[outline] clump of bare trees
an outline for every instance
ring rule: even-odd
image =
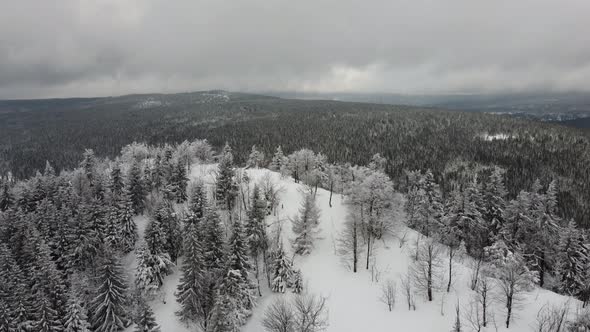
[[[281,297],[275,300],[268,308],[265,312],[262,322],[263,327],[269,332],[317,332],[325,330],[329,326],[328,315],[328,310],[325,297],[305,293],[300,295],[294,296],[290,302]]]
[[[413,277],[414,284],[417,290],[425,294],[428,301],[433,301],[433,292],[441,287],[441,282],[443,278],[444,269],[443,264],[443,253],[440,245],[433,240],[427,238],[417,244],[416,251],[416,261],[411,265],[410,270]]]
[[[379,298],[381,302],[387,305],[389,311],[391,312],[395,305],[396,301],[397,285],[395,281],[391,279],[387,279],[381,286],[381,293]]]

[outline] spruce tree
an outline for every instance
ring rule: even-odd
[[[65,326],[64,332],[90,332],[90,326],[87,320],[87,315],[86,317],[85,311],[77,300],[71,298],[68,308],[66,316],[64,318],[64,328]]]
[[[63,331],[63,325],[60,320],[60,317],[58,313],[46,299],[40,300],[39,309],[37,310],[39,317],[33,324],[34,331],[39,332],[58,332]]]
[[[130,194],[133,208],[135,214],[140,214],[144,211],[145,204],[144,199],[145,201],[146,190],[143,182],[142,173],[140,165],[138,161],[134,160],[132,164],[128,175],[127,182],[127,190]]]
[[[180,306],[180,310],[176,313],[183,320],[204,320],[207,318],[203,310],[203,295],[206,287],[203,268],[204,266],[203,249],[199,240],[200,235],[196,225],[189,223],[185,229],[184,251],[185,255],[181,269],[182,276],[177,287],[176,298]]]
[[[8,182],[9,181],[0,179],[0,212],[8,210],[9,207],[13,205],[14,201],[14,199],[10,190],[10,187]]]
[[[237,219],[233,222],[232,229],[232,233],[229,240],[228,249],[228,268],[241,276],[242,280],[238,286],[240,287],[239,298],[240,305],[247,310],[249,310],[253,307],[254,301],[251,291],[254,287],[251,283],[249,273],[251,266],[247,257],[247,245],[243,228],[241,221]]]
[[[269,169],[273,171],[281,172],[286,166],[288,162],[288,159],[283,153],[281,146],[278,146],[269,166]]]
[[[118,202],[118,217],[119,225],[121,233],[121,239],[120,243],[122,251],[125,253],[132,251],[138,238],[137,227],[136,223],[133,219],[134,214],[132,198],[130,193],[126,189],[123,189]]]
[[[292,221],[292,230],[296,237],[293,241],[293,249],[295,254],[306,255],[310,253],[313,247],[313,242],[314,238],[318,232],[319,220],[320,214],[315,201],[315,196],[310,193],[304,193],[303,197],[303,201],[299,210],[299,214]]]
[[[219,215],[213,206],[208,205],[205,214],[203,241],[204,257],[205,265],[209,271],[215,270],[219,271],[224,267],[225,263],[224,247],[223,232]]]
[[[291,277],[291,264],[285,254],[282,244],[280,244],[277,250],[274,254],[274,259],[272,267],[272,283],[271,288],[273,292],[278,292],[283,293],[287,290],[288,283]]]
[[[113,166],[110,173],[110,179],[109,184],[108,186],[110,190],[113,197],[114,198],[119,197],[117,196],[121,195],[123,189],[125,185],[123,179],[120,166],[117,162]]]
[[[253,168],[257,168],[261,167],[264,161],[264,153],[258,150],[255,145],[253,145],[248,160],[246,164],[247,167]]]
[[[231,149],[228,144],[226,144],[223,151],[218,167],[218,173],[216,181],[216,201],[225,209],[231,212],[237,195],[237,185],[235,182],[235,174],[233,156]]]
[[[160,328],[156,322],[154,314],[150,306],[144,301],[140,301],[139,309],[139,315],[137,318],[135,327],[133,332],[161,332]]]
[[[127,287],[125,279],[125,275],[117,257],[109,249],[105,249],[104,255],[99,270],[98,283],[99,285],[95,295],[90,304],[89,309],[92,314],[90,321],[92,328],[95,332],[108,332],[119,331],[126,327],[128,323],[127,314],[125,310],[125,305],[127,302]]]
[[[491,235],[495,237],[499,233],[503,226],[503,214],[506,207],[506,201],[507,191],[505,187],[503,178],[504,176],[504,170],[498,167],[495,167],[488,179],[485,187],[484,196],[484,201],[485,211],[483,216],[492,233]]]
[[[580,295],[583,285],[586,272],[586,268],[587,262],[590,262],[590,251],[582,232],[577,227],[574,221],[570,220],[567,227],[561,228],[559,234],[559,241],[556,260],[557,264],[556,272],[559,282],[559,292],[572,296],[576,296]]]

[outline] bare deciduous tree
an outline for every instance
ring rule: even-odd
[[[282,298],[278,298],[271,304],[265,312],[264,316],[262,320],[262,325],[266,331],[271,332],[293,332],[295,324],[295,318],[292,306]]]
[[[420,291],[426,294],[428,301],[433,301],[433,292],[440,288],[444,270],[443,266],[441,246],[431,239],[425,239],[420,242],[416,248],[416,254],[417,260],[411,265],[411,273],[413,274],[415,287]]]
[[[408,310],[416,310],[415,300],[413,292],[413,278],[412,273],[409,272],[404,275],[400,276],[400,280],[404,296],[405,296],[407,302],[408,308]]]
[[[388,306],[389,311],[391,312],[395,306],[397,289],[397,285],[395,281],[391,279],[387,279],[381,286],[381,290],[380,301]]]
[[[307,293],[296,296],[293,301],[294,313],[295,318],[294,329],[295,332],[317,332],[325,330],[328,326],[328,312],[326,302],[326,297],[318,296]]]
[[[565,330],[566,326],[566,322],[569,311],[569,302],[565,302],[561,304],[545,304],[538,312],[536,318],[536,322],[534,327],[534,331],[539,332],[560,332]]]

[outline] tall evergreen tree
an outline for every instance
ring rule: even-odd
[[[136,326],[135,324],[134,332],[161,332],[160,328],[157,323],[153,312],[150,306],[145,301],[141,301],[138,309],[139,311],[139,317],[137,317]]]
[[[95,332],[109,332],[120,331],[128,325],[128,318],[124,308],[127,301],[127,287],[122,267],[119,262],[118,258],[110,250],[106,249],[99,270],[98,282],[99,286],[96,292],[96,296],[92,299],[89,309],[92,314],[90,321],[92,328]]]
[[[182,275],[178,286],[177,287],[176,298],[180,305],[180,309],[177,313],[182,320],[200,320],[202,321],[207,319],[207,312],[204,312],[203,294],[208,284],[205,284],[204,273],[204,263],[203,250],[199,239],[200,235],[196,224],[188,223],[185,229],[184,251],[185,255],[181,269]]]
[[[120,165],[117,163],[113,165],[113,166],[110,173],[110,181],[108,186],[114,198],[120,196],[125,185],[122,175]]]
[[[39,317],[37,321],[34,322],[33,327],[34,331],[43,332],[58,332],[63,331],[63,325],[60,320],[58,313],[47,300],[43,299],[40,302],[38,312]]]
[[[557,264],[556,272],[559,282],[559,291],[570,296],[579,296],[582,290],[585,276],[587,263],[590,262],[590,249],[586,243],[586,240],[583,234],[577,227],[574,221],[570,220],[567,227],[561,228],[559,234],[559,241],[556,260]]]
[[[129,171],[127,182],[127,190],[131,196],[131,200],[133,204],[133,209],[136,214],[140,214],[144,211],[145,204],[144,200],[145,200],[146,191],[145,186],[143,182],[142,173],[140,165],[138,161],[134,160]]]
[[[220,205],[229,211],[231,211],[234,205],[234,202],[237,196],[237,185],[235,181],[235,175],[233,155],[231,149],[227,143],[223,150],[223,152],[218,167],[219,170],[216,181],[216,199]]]
[[[278,145],[276,151],[274,155],[269,166],[269,170],[280,172],[286,167],[288,162],[288,158],[286,157],[285,156],[280,145]]]
[[[203,239],[203,244],[205,265],[208,270],[220,270],[224,267],[225,263],[223,232],[219,215],[213,206],[208,205],[205,214],[205,222],[203,226],[204,230]]]
[[[272,267],[272,291],[275,292],[283,293],[287,290],[288,283],[291,278],[291,264],[284,252],[282,243],[278,248],[274,255],[274,259]]]
[[[87,315],[86,317],[85,311],[77,300],[71,298],[66,316],[64,318],[64,328],[65,326],[64,332],[90,332],[90,326],[87,320]]]
[[[315,196],[310,193],[303,193],[303,201],[299,210],[299,214],[292,220],[292,224],[293,232],[296,236],[293,242],[293,249],[296,254],[305,255],[309,254],[313,247],[313,242],[314,238],[318,232],[319,220],[320,214],[315,201]]]

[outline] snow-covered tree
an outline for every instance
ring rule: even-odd
[[[272,266],[272,284],[271,288],[273,292],[277,292],[284,293],[287,289],[288,283],[291,278],[292,271],[291,267],[291,263],[288,258],[287,258],[283,249],[282,244],[280,244],[278,248],[274,254],[274,258]]]
[[[140,301],[140,304],[138,310],[139,315],[136,320],[134,332],[161,332],[160,328],[157,323],[153,312],[150,306],[144,301]]]
[[[98,286],[95,296],[90,303],[89,310],[92,314],[90,321],[93,330],[97,332],[110,332],[122,330],[128,325],[128,316],[126,312],[125,305],[127,302],[127,287],[122,267],[119,262],[118,258],[113,254],[106,250],[99,269]]]
[[[489,271],[491,276],[497,279],[499,289],[500,289],[506,310],[506,321],[505,319],[506,328],[509,328],[511,320],[513,316],[513,311],[522,300],[522,295],[533,288],[537,278],[536,273],[529,270],[522,255],[517,252],[513,252],[501,241],[497,241],[491,246],[485,249],[490,262],[490,267]]]
[[[443,213],[442,195],[439,186],[435,181],[433,173],[429,169],[421,182],[417,195],[415,219],[415,224],[418,230],[419,231],[426,236],[429,236],[437,233],[441,224],[441,220]]]
[[[224,240],[223,231],[221,227],[221,220],[214,206],[208,205],[205,212],[205,219],[203,227],[203,238],[202,247],[204,251],[204,259],[206,268],[211,271],[221,271],[225,265]]]
[[[278,146],[269,166],[269,169],[273,171],[281,172],[282,173],[287,166],[288,160],[288,159],[284,154],[282,150],[281,146]]]
[[[264,162],[264,153],[258,150],[257,149],[255,145],[253,145],[248,160],[246,164],[247,167],[254,168],[258,168],[262,166]]]
[[[177,313],[182,320],[206,320],[206,314],[203,310],[202,296],[207,285],[204,279],[204,266],[203,249],[199,240],[200,235],[196,224],[188,224],[185,229],[184,252],[185,255],[181,269],[182,275],[178,286],[177,287],[176,298],[180,305],[180,309]]]
[[[249,272],[251,268],[249,260],[248,261],[247,245],[243,228],[241,221],[235,219],[232,225],[232,232],[230,238],[229,237],[227,260],[229,269],[240,275],[242,279],[239,285],[240,289],[237,300],[239,301],[240,308],[245,311],[247,310],[251,310],[254,304],[253,296],[251,291],[254,287],[251,283],[249,275]]]
[[[81,306],[79,301],[75,299],[71,299],[68,308],[66,316],[64,318],[64,328],[65,326],[64,332],[89,332],[90,328],[84,308]]]
[[[417,243],[415,259],[411,267],[411,272],[413,276],[414,284],[415,288],[425,294],[428,301],[433,301],[434,297],[433,292],[441,288],[444,277],[444,271],[442,259],[443,252],[441,246],[432,239],[427,238]]]
[[[145,192],[146,192],[141,169],[139,162],[134,161],[131,165],[127,179],[126,190],[130,193],[131,197],[132,204],[135,214],[141,214],[145,206]]]
[[[163,279],[169,272],[173,264],[168,254],[164,252],[160,252],[154,253],[144,245],[141,245],[136,249],[137,265],[135,276],[135,284],[142,294],[148,296],[153,296],[156,292],[163,284]]]
[[[234,163],[232,151],[228,144],[226,144],[223,150],[221,158],[218,167],[218,173],[216,181],[216,201],[225,209],[231,211],[234,205],[234,202],[237,196],[237,185],[235,181],[235,176]]]
[[[315,201],[315,196],[310,193],[303,192],[303,200],[297,216],[291,220],[292,224],[292,230],[295,235],[292,246],[295,254],[306,255],[310,253],[313,247],[313,241],[318,232],[319,221],[320,213]]]
[[[583,288],[585,280],[587,266],[590,261],[590,249],[583,234],[572,219],[567,226],[560,229],[559,234],[559,240],[556,259],[557,264],[556,273],[559,283],[558,288],[560,292],[573,296],[579,296]]]
[[[33,330],[40,332],[58,332],[63,331],[63,325],[60,320],[58,313],[46,299],[40,299],[39,306],[37,310],[38,314],[38,318],[33,324]]]

